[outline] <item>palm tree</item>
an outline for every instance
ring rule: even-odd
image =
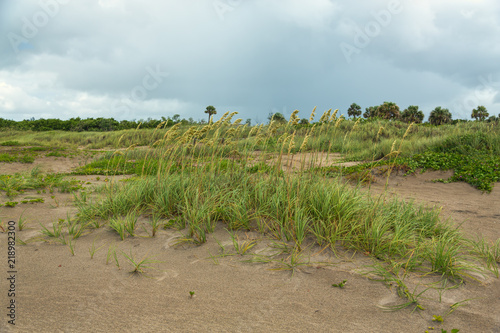
[[[384,119],[399,119],[400,117],[400,111],[399,106],[396,105],[396,103],[390,102],[385,102],[377,108],[377,112],[378,116]]]
[[[352,103],[347,111],[349,117],[351,117],[355,118],[361,116],[361,108],[358,104],[354,103]]]
[[[210,120],[211,116],[217,114],[216,108],[214,106],[208,105],[210,106],[207,106],[205,111],[203,112],[208,113],[208,123],[210,123]]]
[[[363,113],[363,117],[366,118],[374,118],[378,116],[377,113],[377,106],[372,106],[365,108],[365,112]]]
[[[409,123],[413,122],[414,123],[422,123],[422,122],[424,118],[424,114],[423,112],[419,110],[418,106],[411,105],[401,113],[402,122],[403,121]]]
[[[439,106],[438,106],[431,112],[429,118],[429,122],[434,125],[439,125],[451,122],[452,116],[448,109],[444,109]]]
[[[474,119],[482,121],[485,120],[489,115],[489,114],[484,106],[478,106],[477,108],[472,110],[471,118],[476,118]]]

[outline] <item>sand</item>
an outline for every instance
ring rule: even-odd
[[[441,303],[437,291],[428,291],[422,301],[425,311],[414,311],[410,308],[393,312],[385,312],[379,307],[403,303],[394,290],[361,274],[374,261],[361,253],[339,253],[336,257],[330,251],[311,246],[309,250],[310,256],[301,258],[304,264],[294,271],[274,269],[282,267],[277,262],[264,264],[241,262],[252,257],[236,255],[212,258],[221,252],[218,242],[230,253],[235,254],[229,234],[221,223],[203,246],[173,245],[180,232],[162,229],[153,239],[143,230],[139,236],[122,240],[107,228],[98,229],[79,238],[75,244],[75,256],[71,254],[68,246],[35,240],[23,246],[16,246],[16,326],[7,324],[7,234],[0,233],[1,282],[0,287],[0,332],[424,332],[431,325],[438,332],[456,328],[463,332],[500,332],[500,280],[490,275],[477,282],[470,281],[441,295]],[[500,238],[500,184],[489,194],[483,194],[464,183],[432,183],[432,179],[446,177],[443,173],[431,172],[412,176],[392,175],[387,191],[402,198],[441,207],[443,219],[450,217],[469,236],[481,235],[490,241]],[[44,204],[19,205],[14,208],[0,207],[0,221],[17,220],[21,214],[30,222],[29,229],[16,232],[19,238],[26,240],[40,235],[40,223],[46,226],[75,212],[72,195],[57,193],[58,207],[48,194],[38,194],[46,199]],[[254,232],[239,232],[240,241],[257,241],[251,252],[271,253],[274,239]],[[139,259],[145,256],[158,260],[142,275],[131,274],[132,266],[120,251]],[[444,315],[454,303],[470,299],[445,318],[441,324],[432,321],[433,315]],[[384,189],[385,179],[379,178],[367,190],[378,196]],[[119,269],[112,258],[105,264],[109,246],[117,246]],[[419,282],[431,282],[432,278],[421,280],[412,275],[407,282],[412,288]],[[93,176],[80,176],[76,178],[96,184],[104,183]],[[348,280],[344,288],[333,288],[332,283]],[[89,250],[93,243],[99,248],[91,260]],[[48,170],[58,169],[47,160],[43,166]]]

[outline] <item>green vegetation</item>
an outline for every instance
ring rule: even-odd
[[[6,153],[2,153],[1,155],[0,153],[0,162],[7,162],[7,163],[16,161],[16,158]]]
[[[58,174],[47,174],[41,173],[39,169],[35,167],[29,172],[21,173],[17,173],[13,175],[0,175],[0,193],[3,191],[7,197],[14,197],[22,193],[26,190],[47,190],[52,191],[55,187],[61,192],[72,192],[81,189],[81,183],[78,181],[73,179],[69,180],[64,179],[64,175]],[[36,199],[27,202],[44,202],[40,199]]]
[[[491,272],[498,276],[500,243],[469,239],[450,224],[441,220],[437,210],[384,196],[372,197],[345,182],[346,178],[359,185],[376,181],[379,174],[389,177],[394,170],[410,173],[428,170],[453,170],[453,175],[442,182],[463,181],[487,193],[500,178],[500,129],[497,122],[451,122],[444,109],[435,110],[431,124],[413,124],[423,121],[417,106],[410,106],[401,113],[395,103],[387,102],[380,106],[368,108],[368,119],[359,118],[361,108],[353,103],[350,115],[358,119],[350,120],[327,109],[315,123],[315,108],[309,118],[301,118],[295,110],[288,121],[280,114],[271,114],[268,125],[251,126],[232,119],[235,114],[225,114],[217,121],[202,125],[183,126],[179,120],[173,125],[166,120],[149,129],[138,128],[112,132],[27,132],[23,135],[11,130],[0,132],[0,138],[14,147],[36,141],[44,147],[93,148],[113,147],[113,151],[106,152],[76,170],[75,174],[96,175],[134,175],[122,183],[111,177],[92,196],[84,190],[73,196],[78,212],[77,217],[42,228],[42,233],[50,238],[63,239],[74,255],[74,240],[95,228],[104,227],[115,231],[121,241],[138,236],[141,227],[153,238],[161,228],[176,228],[181,234],[177,244],[203,245],[218,225],[224,225],[231,237],[233,250],[228,251],[221,245],[222,255],[210,257],[217,264],[217,258],[230,255],[252,257],[249,261],[274,264],[273,269],[294,272],[311,264],[306,251],[313,247],[334,252],[360,252],[372,258],[375,263],[368,274],[374,279],[395,287],[404,303],[385,309],[393,310],[411,307],[415,310],[424,310],[421,301],[426,290],[440,288],[433,286],[410,287],[407,278],[411,274],[433,275],[445,281],[463,282]],[[30,173],[0,176],[0,190],[11,198],[28,189],[68,192],[82,189],[80,182],[64,179],[62,175],[42,174],[36,168]],[[280,248],[278,254],[267,256],[257,253],[257,240],[238,236],[245,231],[255,231],[274,239]],[[146,256],[139,260],[122,252],[135,273],[144,273],[154,261]],[[351,167],[325,166],[324,158],[340,153],[344,161],[365,162]],[[108,248],[106,263],[113,257],[119,269],[120,265],[114,244]],[[46,155],[65,157],[59,150],[51,149]],[[93,242],[89,250],[92,259],[98,249]],[[331,286],[342,288],[347,284],[344,280]]]
[[[0,129],[10,129],[22,131],[50,131],[54,130],[79,132],[86,131],[112,131],[128,129],[134,129],[139,127],[146,128],[156,128],[160,123],[164,122],[171,126],[178,122],[182,122],[186,124],[194,123],[193,119],[187,120],[180,120],[178,114],[172,118],[163,118],[160,120],[155,120],[150,118],[146,120],[130,121],[126,120],[118,121],[112,118],[92,118],[82,119],[78,117],[67,120],[53,119],[36,119],[32,118],[28,120],[16,121],[0,118]],[[10,144],[8,140],[6,145],[14,145]]]
[[[477,108],[472,110],[471,117],[472,118],[474,118],[479,121],[484,121],[487,117],[488,119],[489,114],[484,106],[478,106]]]
[[[358,104],[354,103],[352,103],[347,111],[348,116],[351,117],[356,118],[360,116],[361,116],[362,113],[361,108]]]
[[[422,123],[424,118],[424,112],[420,111],[418,106],[411,105],[401,113],[401,120],[407,123]]]
[[[324,181],[324,175],[335,173],[345,177],[352,169],[360,171],[381,166],[413,171],[419,168],[456,169],[458,180],[467,167],[464,161],[448,160],[442,156],[469,156],[472,166],[473,150],[483,162],[485,153],[495,161],[499,151],[498,128],[484,123],[469,123],[443,126],[438,128],[421,125],[406,126],[394,121],[347,121],[328,110],[321,116],[320,125],[299,125],[296,111],[288,122],[274,121],[268,126],[237,126],[241,120],[231,123],[232,113],[212,124],[184,129],[177,125],[168,129],[158,128],[153,132],[155,140],[148,144],[152,149],[131,149],[108,154],[83,168],[101,174],[134,173],[137,177],[123,184],[112,182],[104,189],[100,200],[91,202],[76,198],[81,223],[100,220],[105,221],[124,239],[127,234],[134,237],[138,213],[156,217],[152,229],[158,229],[159,218],[168,221],[168,225],[184,231],[180,243],[203,244],[219,222],[225,224],[232,235],[236,253],[244,254],[256,244],[252,241],[240,241],[231,231],[238,230],[256,230],[296,245],[288,257],[272,261],[279,265],[278,269],[293,270],[308,263],[302,259],[303,249],[313,243],[338,251],[342,249],[360,251],[390,265],[404,265],[408,271],[423,270],[457,281],[472,277],[469,272],[480,272],[478,261],[488,261],[463,235],[439,219],[438,212],[409,202],[369,197],[342,182],[342,178]],[[295,154],[309,151],[331,153],[340,151],[351,160],[361,156],[372,161],[368,164],[349,168],[329,167],[312,168],[315,159],[306,162],[303,154],[295,157],[303,166],[297,172],[282,172],[282,161]]]
[[[484,132],[468,131],[458,132],[463,134],[452,134],[442,140],[437,140],[430,144],[426,151],[404,157],[405,153],[394,149],[381,160],[346,168],[330,167],[322,168],[325,173],[334,175],[342,173],[351,178],[368,182],[372,180],[370,170],[382,166],[388,166],[392,169],[404,170],[407,174],[415,172],[419,169],[424,170],[453,170],[454,174],[448,179],[439,181],[446,182],[452,182],[463,181],[482,191],[491,192],[493,184],[500,181],[500,140],[497,129],[492,128]],[[348,175],[358,175],[353,177]]]
[[[340,282],[335,284],[335,283],[331,285],[334,287],[340,288],[344,288],[347,282],[347,280],[344,280]]]
[[[134,274],[145,274],[146,269],[153,269],[155,268],[149,265],[155,263],[159,263],[162,261],[155,260],[150,258],[146,256],[139,260],[135,258],[131,251],[130,250],[130,255],[129,255],[124,252],[122,252],[122,254],[128,261],[133,267],[133,270],[129,273]]]
[[[452,116],[448,109],[438,106],[432,111],[431,112],[429,118],[429,122],[434,125],[440,125],[444,124],[449,123],[452,121]]]
[[[206,107],[205,113],[209,114],[208,115],[208,121],[209,123],[212,116],[213,115],[217,114],[216,108],[214,106],[210,105]]]

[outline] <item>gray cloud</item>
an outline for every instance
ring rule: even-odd
[[[239,111],[241,117],[264,120],[269,112],[291,113],[295,108],[300,110],[304,118],[316,104],[319,109],[339,108],[343,113],[353,101],[365,107],[388,100],[397,102],[402,109],[416,103],[427,114],[436,106],[448,107],[456,117],[469,118],[473,103],[483,104],[493,113],[499,113],[500,69],[497,64],[500,53],[500,4],[492,0],[472,3],[466,0],[433,2],[429,0],[416,2],[388,0],[366,0],[348,3],[328,0],[299,1],[262,0],[246,1],[227,0],[159,1],[90,0],[83,2],[56,0],[26,1],[0,0],[0,117],[19,119],[30,117],[108,116],[123,119],[170,116],[178,112],[183,117],[204,118],[203,108],[211,103],[222,113],[228,110]],[[163,73],[159,82],[148,78],[151,68]],[[347,46],[351,52],[348,56],[342,45]]]

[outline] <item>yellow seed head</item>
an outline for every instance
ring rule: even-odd
[[[250,137],[255,133],[257,132],[259,127],[257,126],[255,126],[251,128],[249,132],[249,135],[248,136]]]
[[[298,110],[294,110],[292,113],[288,122],[289,126],[290,124],[294,125],[296,123],[296,119],[298,119],[297,115],[299,112]]]
[[[403,141],[408,134],[409,134],[410,130],[412,127],[414,123],[413,122],[411,123],[410,124],[404,134],[403,139]]]
[[[299,151],[302,151],[300,152],[304,151],[307,146],[307,142],[309,137],[309,135],[306,135],[303,141],[303,142],[300,147]]]
[[[219,126],[220,125],[224,122],[226,118],[229,113],[229,111],[227,111],[227,112],[223,114],[221,118],[216,122],[212,125],[215,127]]]
[[[224,135],[228,138],[230,138],[234,137],[235,133],[236,133],[236,129],[234,128],[230,128],[226,133],[226,135]]]
[[[361,119],[362,118],[358,118],[353,127],[352,130],[356,129]]]
[[[312,111],[309,119],[309,123],[312,123],[313,120],[315,115],[316,106],[315,106]]]
[[[331,111],[333,109],[329,109],[326,113],[326,115],[324,121],[327,122],[328,122],[328,121],[330,117]]]
[[[233,116],[239,113],[237,112],[233,112],[224,120],[223,125],[229,125]]]
[[[330,117],[329,121],[330,123],[334,121],[336,121],[336,116],[338,112],[338,109],[336,109]]]
[[[320,118],[319,122],[322,123],[325,121],[326,111],[325,111]]]
[[[336,121],[335,126],[336,129],[344,119],[342,114]]]
[[[395,139],[391,147],[391,154],[394,150],[394,149],[397,139],[396,141]]]
[[[173,137],[177,132],[179,127],[180,127],[180,123],[178,123],[173,126],[165,133],[164,138],[164,139],[169,137]]]

